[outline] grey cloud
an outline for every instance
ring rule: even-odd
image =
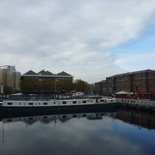
[[[104,53],[110,53],[110,49],[117,47],[126,43],[132,39],[136,39],[143,31],[147,22],[151,18],[154,13],[155,7],[155,2],[142,0],[128,1],[117,0],[117,4],[113,1],[100,0],[96,1],[81,0],[77,1],[73,0],[65,1],[61,0],[45,1],[38,0],[26,1],[18,1],[20,0],[10,1],[6,0],[0,2],[0,57],[5,58],[1,61],[1,65],[6,64],[15,65],[19,68],[21,72],[25,72],[30,69],[38,70],[49,67],[49,71],[56,63],[55,71],[58,72],[65,69],[75,74],[74,67],[80,64],[89,71],[94,72],[100,76],[105,77],[105,73],[101,73],[94,69],[98,67],[104,68],[105,66],[115,68],[117,72],[121,68],[109,60],[107,63],[107,58],[108,60],[114,59],[114,55],[110,54],[110,56],[105,55]],[[92,81],[89,77],[84,77],[83,73],[79,72],[80,77]],[[18,57],[18,63],[16,62],[12,63],[11,59],[16,60]],[[36,65],[30,66],[35,59]],[[58,62],[64,62],[63,65]],[[90,57],[93,52],[94,56]],[[103,54],[99,52],[103,51]],[[97,65],[95,66],[89,64],[91,64]],[[114,70],[110,72],[114,73]]]

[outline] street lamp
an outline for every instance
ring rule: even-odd
[[[2,83],[1,88],[2,99],[3,97],[4,99],[4,85]]]
[[[57,86],[56,82],[59,80],[55,79],[54,87],[55,95],[56,97]]]
[[[57,80],[55,78],[55,89],[54,89],[56,93],[56,88],[57,90],[56,85]]]

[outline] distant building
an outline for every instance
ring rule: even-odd
[[[3,65],[5,66],[0,66],[0,85],[2,89],[2,85],[4,89],[4,93],[6,93],[7,89],[11,89],[13,91],[19,91],[20,89],[20,79],[21,73],[16,71],[15,66]]]
[[[72,92],[72,96],[75,97],[84,96],[85,95],[84,92]]]
[[[95,84],[89,84],[90,89],[88,93],[88,94],[92,95],[95,94]]]
[[[30,70],[21,76],[21,85],[22,93],[27,93],[25,94],[34,93],[40,94],[39,93],[49,94],[52,93],[59,93],[68,92],[72,90],[73,76],[63,71],[61,73],[55,74],[54,74],[49,71],[47,71],[43,70],[37,73],[33,72],[35,71]]]
[[[107,84],[106,80],[102,80],[102,81],[95,83],[95,94],[102,95],[106,95],[107,93]]]
[[[116,92],[120,91],[124,90],[122,91],[132,92],[136,91],[137,87],[141,88],[140,89],[140,91],[147,92],[155,92],[155,86],[154,88],[155,80],[155,71],[153,70],[142,70],[140,71],[130,72],[122,74],[119,74],[114,76],[115,80],[115,87],[114,91]]]
[[[103,94],[112,95],[116,93],[117,92],[122,91],[131,92],[135,92],[138,87],[141,90],[139,91],[148,92],[155,92],[155,70],[151,70],[149,69],[147,70],[143,70],[139,71],[131,72],[120,74],[114,75],[110,77],[107,77],[106,80],[101,81],[97,83],[95,83],[95,86],[96,94]],[[104,90],[106,91],[103,91]]]

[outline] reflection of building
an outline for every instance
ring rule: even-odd
[[[114,75],[110,77],[107,77],[104,83],[106,84],[103,84],[103,81],[99,82],[95,84],[96,94],[104,94],[103,91],[104,90],[106,90],[105,93],[106,94],[108,95],[113,94],[116,92],[123,91],[132,92],[136,91],[136,88],[139,87],[140,89],[140,91],[149,92],[155,92],[155,70],[143,70],[141,71],[131,72],[120,74]],[[106,85],[106,89],[105,87]]]
[[[16,91],[20,90],[19,86],[20,80],[20,75],[21,75],[20,73],[16,71],[15,66],[11,66],[5,65],[4,66],[0,66],[0,83],[1,87],[3,84],[5,90],[7,86],[8,87],[14,91]]]
[[[59,93],[64,92],[69,92],[71,89],[73,81],[73,76],[63,71],[61,73],[55,74],[52,73],[48,71],[43,70],[38,73],[35,73],[35,72],[31,70],[21,76],[21,86],[22,92],[27,94],[32,93],[41,93],[41,92],[45,94],[53,93],[55,92]]]
[[[27,123],[27,125],[32,125],[36,122],[40,121],[43,124],[48,124],[52,122],[52,120],[55,124],[57,120],[61,121],[62,122],[66,122],[71,119],[75,118],[79,119],[80,118],[86,118],[90,120],[99,119],[103,119],[103,117],[108,117],[106,116],[110,117],[115,118],[117,113],[118,112],[99,112],[89,113],[85,112],[87,113],[75,113],[61,114],[45,115],[28,116],[23,116],[23,115],[16,117],[10,118],[4,117],[2,120],[3,123],[16,122],[22,122],[20,121]]]
[[[153,113],[149,113],[137,111],[132,111],[131,109],[131,112],[128,108],[128,110],[123,110],[123,109],[119,111],[118,110],[116,117],[121,120],[125,122],[132,123],[130,124],[135,124],[136,126],[145,128],[150,129],[155,129],[155,115]]]

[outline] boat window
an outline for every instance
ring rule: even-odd
[[[8,119],[7,122],[12,122],[12,119]]]
[[[63,101],[62,104],[66,104],[66,101]]]
[[[47,105],[47,103],[43,103],[43,105]]]
[[[29,103],[29,105],[33,105],[33,103]]]
[[[83,114],[83,117],[86,117],[86,114]]]
[[[8,102],[7,105],[12,105],[12,103],[10,102]]]
[[[83,103],[86,103],[86,101],[83,101]]]
[[[73,101],[73,104],[76,104],[77,102],[78,101]]]

